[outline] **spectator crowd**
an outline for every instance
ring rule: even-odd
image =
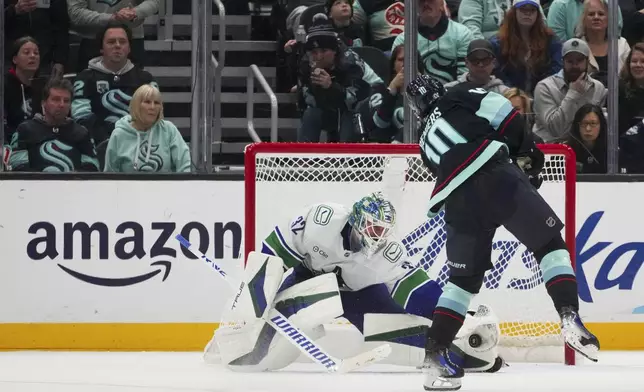
[[[164,119],[162,96],[154,77],[144,69],[143,21],[158,12],[160,0],[103,1],[99,0],[5,0],[5,38],[8,44],[4,54],[6,67],[4,98],[4,140],[3,163],[6,170],[40,172],[104,171],[109,172],[191,172],[191,162],[188,147],[176,126]],[[74,40],[79,43],[75,61],[70,61],[70,43]]]
[[[280,67],[278,89],[297,94],[301,120],[296,139],[301,142],[318,142],[324,134],[328,141],[392,143],[401,142],[405,117],[403,99],[405,73],[427,73],[443,82],[448,89],[467,83],[506,96],[525,119],[526,127],[544,143],[566,143],[576,152],[579,173],[601,173],[606,171],[608,55],[608,1],[618,1],[620,36],[617,43],[619,75],[618,131],[620,170],[644,174],[644,0],[538,0],[418,0],[417,69],[405,69],[404,45],[405,13],[403,0],[277,0],[273,10],[283,8],[284,17],[278,28]],[[190,172],[192,166],[188,148],[176,126],[164,119],[162,94],[154,76],[144,68],[143,22],[159,11],[161,0],[5,0],[5,99],[3,166],[10,171]],[[79,44],[71,58],[70,42]],[[239,6],[242,0],[225,2]]]
[[[418,0],[418,69],[404,70],[404,0],[309,0],[289,5],[282,35],[284,73],[279,88],[297,94],[302,117],[297,141],[318,142],[324,130],[328,141],[393,143],[402,141],[404,109],[402,96],[405,72],[430,74],[450,89],[465,83],[504,95],[524,117],[528,128],[539,141],[546,143],[566,143],[576,152],[578,171],[582,173],[605,173],[607,169],[608,21],[609,1],[618,1],[620,35],[617,42],[619,79],[618,131],[619,137],[619,167],[623,173],[644,173],[644,17],[644,0],[550,0],[543,4],[536,0]]]

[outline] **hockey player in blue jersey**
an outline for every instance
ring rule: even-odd
[[[342,316],[361,332],[365,341],[381,341],[391,343],[394,352],[383,362],[416,367],[421,366],[424,356],[425,332],[429,326],[436,302],[442,292],[441,287],[422,270],[409,262],[404,245],[391,237],[397,217],[395,207],[379,192],[364,197],[349,208],[335,203],[318,203],[307,207],[284,222],[279,222],[263,241],[261,254],[279,257],[281,265],[263,280],[263,287],[274,287],[277,293],[272,301],[271,295],[255,294],[252,298],[265,298],[261,303],[271,303],[296,326],[314,339],[324,336],[323,324],[332,322],[334,318]],[[239,371],[256,371],[277,370],[293,362],[300,354],[299,350],[260,319],[255,319],[251,310],[250,317],[241,316],[247,307],[252,309],[255,305],[249,301],[245,307],[242,300],[230,315],[224,316],[224,323],[233,319],[246,326],[238,330],[231,328],[216,331],[214,339],[219,347],[225,364],[231,369]],[[498,322],[489,307],[480,306],[468,314],[466,331],[454,339],[451,351],[451,358],[469,371],[496,371],[504,364],[497,354],[497,345],[500,332]],[[248,257],[246,270],[253,270],[254,257]],[[245,349],[235,342],[252,341]],[[206,348],[206,359],[214,347],[212,343]],[[283,275],[282,271],[288,269],[290,274]],[[264,263],[265,257],[259,257],[259,262]],[[247,284],[255,290],[253,282]]]
[[[415,112],[422,121],[420,142],[421,155],[425,164],[437,178],[429,203],[429,217],[444,209],[447,235],[447,254],[450,277],[434,310],[432,327],[428,330],[424,366],[426,376],[424,386],[426,390],[460,390],[464,370],[451,360],[448,354],[450,344],[463,324],[472,297],[479,292],[486,271],[492,268],[491,255],[493,238],[497,228],[503,226],[530,250],[539,264],[547,290],[561,319],[562,334],[566,344],[577,352],[596,362],[599,341],[583,324],[578,314],[579,306],[576,276],[561,231],[563,225],[555,213],[537,191],[541,184],[539,175],[544,163],[543,153],[537,148],[521,117],[503,96],[465,83],[446,92],[441,82],[423,74],[407,86],[407,94]]]

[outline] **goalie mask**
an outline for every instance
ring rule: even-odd
[[[385,199],[382,193],[376,192],[364,197],[353,205],[351,213],[349,217],[349,223],[352,227],[351,244],[352,250],[357,251],[361,251],[369,256],[377,252],[381,247],[385,245],[394,228],[396,215],[395,209],[389,201]]]
[[[446,92],[446,91],[442,83],[438,80],[428,75],[421,75],[409,83],[405,93],[412,110],[419,119],[422,119],[431,112],[438,101]]]

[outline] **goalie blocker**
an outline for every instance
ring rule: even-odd
[[[235,293],[219,327],[205,349],[205,361],[211,363],[220,361],[231,370],[243,372],[258,372],[282,369],[297,360],[301,353],[296,346],[280,335],[267,323],[256,315],[256,309],[264,307],[268,304],[286,317],[291,325],[299,329],[306,336],[316,341],[325,336],[324,324],[330,323],[347,312],[352,315],[348,319],[355,319],[357,314],[362,320],[356,326],[363,335],[365,342],[389,342],[393,351],[382,363],[416,367],[421,366],[424,355],[424,344],[431,320],[415,315],[407,314],[393,301],[384,285],[375,285],[356,292],[340,291],[336,275],[330,273],[314,276],[307,269],[295,267],[289,276],[284,277],[282,266],[272,265],[260,275],[252,273],[265,263],[266,256],[251,251],[246,264],[248,279],[244,289]],[[497,347],[500,333],[497,319],[488,307],[481,306],[475,311],[469,312],[464,325],[452,346],[453,360],[459,363],[468,371],[497,371],[504,365],[498,354]],[[276,257],[270,258],[274,260],[282,260]],[[263,279],[253,279],[261,275]]]

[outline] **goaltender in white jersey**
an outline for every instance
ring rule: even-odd
[[[429,278],[425,271],[409,262],[403,244],[390,238],[396,221],[396,212],[393,205],[380,193],[373,193],[356,202],[350,209],[336,203],[319,203],[306,208],[292,219],[276,226],[262,243],[262,254],[280,257],[283,264],[277,271],[287,271],[291,274],[274,273],[262,275],[260,284],[253,277],[248,283],[250,303],[237,305],[223,318],[236,321],[235,328],[220,327],[206,349],[206,354],[214,348],[213,342],[217,343],[223,361],[230,368],[237,371],[262,371],[279,369],[293,362],[300,354],[298,350],[261,319],[245,316],[252,313],[246,309],[269,303],[293,324],[315,340],[325,335],[323,324],[331,322],[336,318],[343,317],[357,328],[367,342],[391,342],[394,351],[384,362],[413,366],[421,365],[424,354],[425,335],[442,291],[438,283]],[[469,371],[496,371],[504,364],[497,354],[499,331],[498,322],[489,307],[481,306],[475,311],[470,311],[465,324],[452,346],[453,358]],[[249,257],[246,269],[252,269],[253,260]],[[254,344],[237,344],[250,339]]]

